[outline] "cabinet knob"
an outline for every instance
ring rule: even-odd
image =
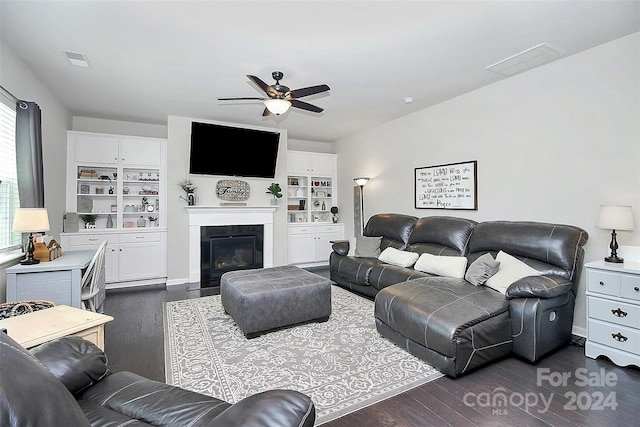
[[[638,292],[639,290],[640,292],[640,288],[636,286],[635,288],[634,286],[634,291]]]
[[[625,342],[629,339],[623,335],[619,332],[615,334],[611,334],[613,339],[614,339],[619,342]]]
[[[605,282],[604,284],[604,281],[600,281],[599,284],[602,286],[604,286]]]
[[[618,308],[614,310],[612,309],[611,311],[613,315],[620,318],[625,317],[626,317],[628,313],[624,311],[619,308]]]

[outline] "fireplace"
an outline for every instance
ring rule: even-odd
[[[258,268],[263,268],[264,225],[230,225],[226,226],[201,226],[201,275],[200,282],[202,287],[219,286],[221,275],[228,271]]]
[[[263,226],[263,234],[261,254],[264,268],[273,267],[274,234],[273,219],[276,207],[272,206],[199,206],[185,206],[189,220],[189,231],[188,235],[189,245],[188,261],[189,265],[189,273],[188,284],[200,287],[201,273],[201,236],[203,227],[218,226],[247,226],[259,225]]]

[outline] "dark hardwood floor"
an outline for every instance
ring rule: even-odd
[[[583,347],[570,345],[532,365],[514,357],[506,358],[456,379],[444,377],[323,425],[329,427],[384,426],[607,426],[640,425],[640,370],[636,368],[621,368],[602,358],[594,360],[585,357]],[[164,381],[164,352],[162,306],[163,302],[198,297],[215,293],[218,289],[190,290],[185,286],[151,287],[108,290],[104,311],[116,319],[105,326],[105,344],[110,368],[115,371],[128,370],[158,381]],[[561,376],[567,377],[563,384]]]

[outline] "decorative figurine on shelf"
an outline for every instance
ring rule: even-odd
[[[272,194],[274,198],[270,201],[272,205],[277,205],[277,199],[282,198],[283,196],[281,187],[279,183],[273,182],[267,189],[266,194]]]
[[[93,229],[97,228],[95,223],[97,219],[97,215],[88,214],[84,214],[86,215],[81,215],[80,218],[85,224],[85,229]]]
[[[332,219],[333,223],[337,223],[338,221],[338,211],[339,211],[337,206],[332,206],[330,209],[330,211],[332,215]]]
[[[181,196],[180,195],[180,199],[185,200],[189,206],[195,206],[196,202],[195,192],[197,188],[188,178],[183,183],[179,184],[186,194],[186,198]]]

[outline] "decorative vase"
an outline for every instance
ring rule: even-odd
[[[193,193],[188,193],[187,196],[188,205],[190,206],[194,206],[196,203],[195,194]]]
[[[278,199],[276,198],[272,198],[271,201],[271,205],[273,206],[277,206],[278,202]]]
[[[113,225],[113,220],[111,215],[108,215],[107,220],[107,228],[113,228],[114,224]]]

